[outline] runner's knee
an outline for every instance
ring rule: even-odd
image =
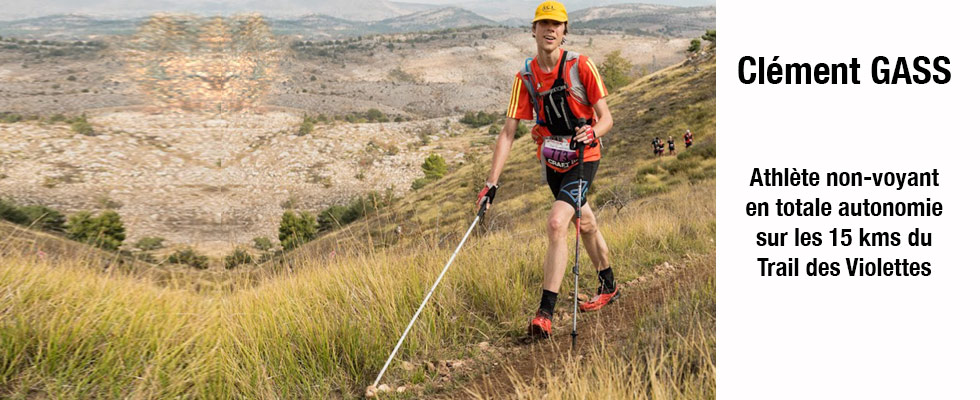
[[[560,216],[549,216],[547,224],[548,234],[553,237],[558,236],[563,237],[566,235],[567,225],[567,221],[563,220]]]

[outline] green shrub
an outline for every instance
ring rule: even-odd
[[[30,220],[28,216],[16,205],[10,202],[0,199],[0,219],[6,220],[13,223],[20,224],[27,224]]]
[[[426,179],[435,180],[439,179],[445,175],[448,171],[448,167],[443,157],[438,154],[432,154],[423,162],[422,169]]]
[[[378,211],[390,205],[393,197],[389,194],[384,196],[373,190],[364,196],[355,198],[347,205],[333,205],[321,211],[317,217],[317,221],[321,232],[329,231],[349,224],[365,216]]]
[[[477,114],[471,111],[467,111],[464,115],[464,117],[460,119],[460,122],[469,126],[475,128],[491,124],[498,118],[496,114],[490,114],[480,110]]]
[[[22,120],[22,116],[18,114],[8,113],[4,113],[0,114],[0,122],[9,123],[14,123],[18,122]]]
[[[134,246],[143,251],[150,251],[159,249],[163,247],[164,239],[159,237],[142,237]]]
[[[65,228],[65,216],[61,213],[53,209],[40,205],[25,206],[20,209],[28,218],[27,224],[47,230],[59,232],[64,232]]]
[[[413,190],[417,190],[422,188],[426,185],[432,181],[432,180],[423,177],[418,179],[414,180],[411,186],[412,191]]]
[[[365,114],[365,118],[370,122],[387,122],[388,120],[387,116],[377,109],[371,107]]]
[[[90,125],[85,114],[83,114],[80,116],[75,118],[71,124],[71,130],[76,133],[88,136],[94,136],[95,134],[94,128]]]
[[[273,248],[273,244],[269,238],[263,236],[261,237],[257,237],[253,238],[253,247],[261,251],[265,252],[270,250]]]
[[[701,39],[706,40],[704,41],[716,42],[716,30],[714,29],[708,29],[701,37]]]
[[[687,49],[688,52],[695,53],[701,50],[701,40],[697,38],[691,40],[690,45]]]
[[[329,231],[345,225],[344,218],[348,211],[348,207],[341,205],[332,205],[320,212],[317,218],[318,225],[321,232]]]
[[[195,252],[192,248],[187,248],[173,252],[167,258],[167,263],[184,265],[199,269],[208,269],[208,258]]]
[[[317,232],[317,221],[309,212],[302,212],[298,214],[291,211],[285,211],[282,216],[279,228],[279,239],[284,250],[289,250],[294,248],[313,239]]]
[[[298,134],[300,136],[304,136],[309,134],[313,132],[316,120],[312,117],[304,116],[304,119],[299,129]]]
[[[125,239],[125,229],[118,213],[110,210],[103,212],[97,216],[93,216],[92,213],[85,211],[74,214],[69,219],[67,225],[67,234],[71,239],[90,244],[108,250],[117,250]]]
[[[238,266],[246,264],[252,264],[254,261],[252,256],[245,250],[241,248],[236,248],[233,253],[225,257],[225,269],[232,269]]]
[[[500,132],[500,127],[496,124],[494,124],[490,126],[488,130],[488,134],[492,136],[498,136]]]

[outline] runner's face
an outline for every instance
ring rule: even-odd
[[[553,51],[559,47],[565,35],[565,23],[552,20],[540,20],[535,23],[534,28],[534,34],[538,49],[548,51]]]

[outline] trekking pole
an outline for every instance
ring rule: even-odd
[[[382,368],[372,386],[377,387],[377,386],[403,342],[411,328],[425,306],[457,255],[462,246],[465,242],[479,220],[486,211],[489,201],[485,199],[482,203],[476,217],[473,221],[466,233],[442,271],[417,310]]]
[[[582,181],[584,178],[584,156],[585,148],[576,143],[576,148],[579,148],[578,162],[579,164],[578,189],[576,201],[576,211],[575,215],[576,223],[576,238],[575,259],[573,267],[574,281],[573,319],[573,329],[571,334],[572,340],[572,348],[574,349],[576,344],[577,332],[577,314],[579,303],[578,295],[579,283],[579,250],[580,228],[582,190]]]
[[[572,340],[572,348],[574,349],[576,345],[577,333],[577,314],[579,303],[578,297],[579,281],[579,254],[581,207],[581,202],[583,194],[584,167],[584,153],[587,148],[572,139],[573,146],[578,149],[578,165],[579,169],[578,184],[578,189],[576,201],[576,211],[575,215],[576,223],[576,240],[575,259],[573,267],[574,281],[573,321],[573,329],[571,334]],[[586,147],[595,147],[594,141]]]

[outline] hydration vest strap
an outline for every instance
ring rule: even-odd
[[[543,118],[540,116],[538,98],[538,94],[536,90],[536,83],[530,64],[533,60],[533,58],[526,58],[524,69],[521,72],[521,78],[524,85],[529,93],[529,97],[532,105],[533,113],[535,115],[537,124],[543,124]]]

